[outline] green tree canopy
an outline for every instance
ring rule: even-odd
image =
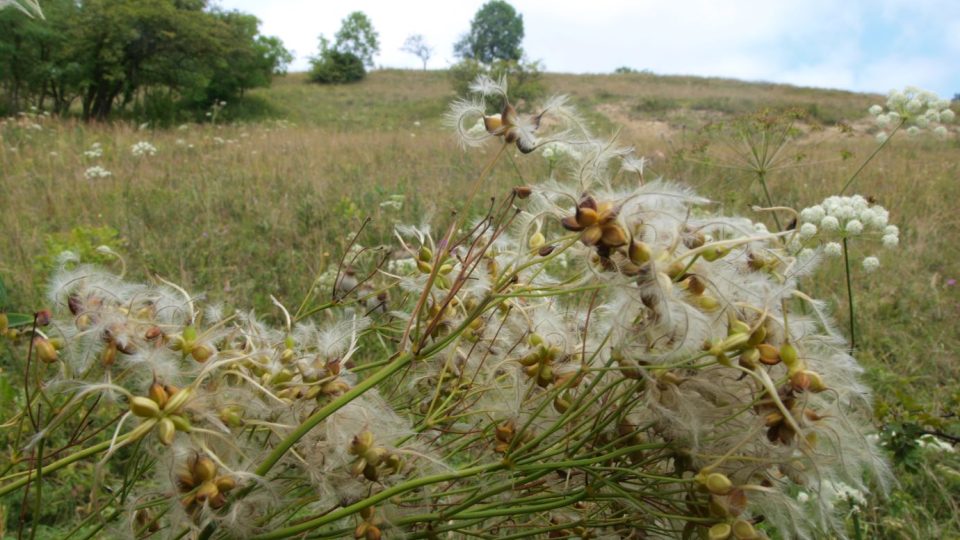
[[[463,59],[475,60],[489,65],[497,60],[506,60],[519,61],[523,55],[521,44],[524,36],[523,18],[510,4],[503,0],[490,0],[479,9],[471,22],[470,30],[454,46],[455,54]]]
[[[350,53],[360,58],[367,67],[374,67],[373,57],[379,53],[379,37],[370,20],[363,12],[356,11],[349,14],[342,22],[340,30],[334,35],[334,49],[341,53]]]

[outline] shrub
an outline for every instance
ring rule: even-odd
[[[363,61],[360,57],[350,52],[342,52],[331,48],[322,52],[320,56],[311,61],[312,67],[310,73],[310,81],[322,84],[341,84],[359,81],[365,77],[366,73]]]

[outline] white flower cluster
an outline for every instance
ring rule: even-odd
[[[892,249],[899,245],[899,228],[895,225],[889,224],[889,212],[882,206],[870,203],[867,199],[859,195],[852,196],[831,196],[819,204],[805,208],[800,212],[797,234],[794,241],[801,247],[810,248],[815,243],[823,243],[824,254],[835,257],[842,255],[843,247],[834,238],[844,239],[861,236],[879,236],[884,247]],[[862,263],[865,271],[872,272],[879,267],[879,259],[874,256],[867,256]]]
[[[135,144],[131,146],[131,152],[134,157],[152,156],[156,154],[157,150],[151,143],[144,141],[140,141]]]
[[[885,108],[878,104],[871,106],[868,111],[874,117],[877,124],[881,129],[877,136],[879,142],[883,142],[889,137],[888,128],[894,128],[903,124],[908,124],[907,133],[911,135],[919,134],[923,129],[929,129],[938,136],[945,137],[948,133],[948,128],[942,124],[953,122],[955,114],[950,108],[950,101],[938,97],[935,93],[912,87],[908,87],[902,91],[891,91],[888,95]]]
[[[103,149],[101,143],[96,142],[91,145],[89,150],[84,151],[84,155],[85,157],[93,159],[102,157],[103,153]]]
[[[98,165],[88,168],[84,173],[84,177],[90,180],[106,178],[112,176],[111,172]]]

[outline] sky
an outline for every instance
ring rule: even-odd
[[[525,34],[523,47],[528,59],[541,61],[548,72],[609,73],[620,66],[657,73],[729,77],[739,79],[882,93],[910,85],[930,90],[948,98],[960,92],[960,0],[562,0],[511,0],[511,4],[523,15]],[[357,10],[367,13],[380,36],[381,52],[374,60],[378,66],[397,68],[421,68],[421,60],[400,50],[407,35],[422,34],[435,51],[427,67],[440,70],[456,62],[452,44],[469,29],[470,20],[485,0],[216,0],[213,4],[254,14],[262,20],[261,33],[279,37],[296,55],[291,71],[307,70],[309,57],[316,53],[319,34],[333,37],[347,13]]]

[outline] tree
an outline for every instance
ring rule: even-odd
[[[479,9],[471,22],[471,29],[455,45],[454,50],[456,55],[465,60],[469,59],[489,64],[497,60],[506,60],[519,61],[523,55],[521,44],[524,34],[522,15],[518,14],[514,8],[504,0],[490,0]]]
[[[401,48],[401,51],[410,53],[418,57],[423,63],[423,69],[426,70],[428,61],[432,55],[433,51],[433,48],[427,44],[423,35],[419,34],[415,34],[408,37]]]
[[[350,53],[361,59],[364,65],[374,67],[373,58],[379,51],[378,33],[374,29],[370,20],[363,12],[356,11],[349,14],[342,22],[340,30],[334,36],[335,41],[333,49],[341,53]]]
[[[322,84],[341,84],[359,81],[364,78],[366,73],[363,60],[353,52],[340,51],[335,47],[331,47],[329,40],[322,34],[319,38],[319,53],[310,59],[311,64],[310,81]]]

